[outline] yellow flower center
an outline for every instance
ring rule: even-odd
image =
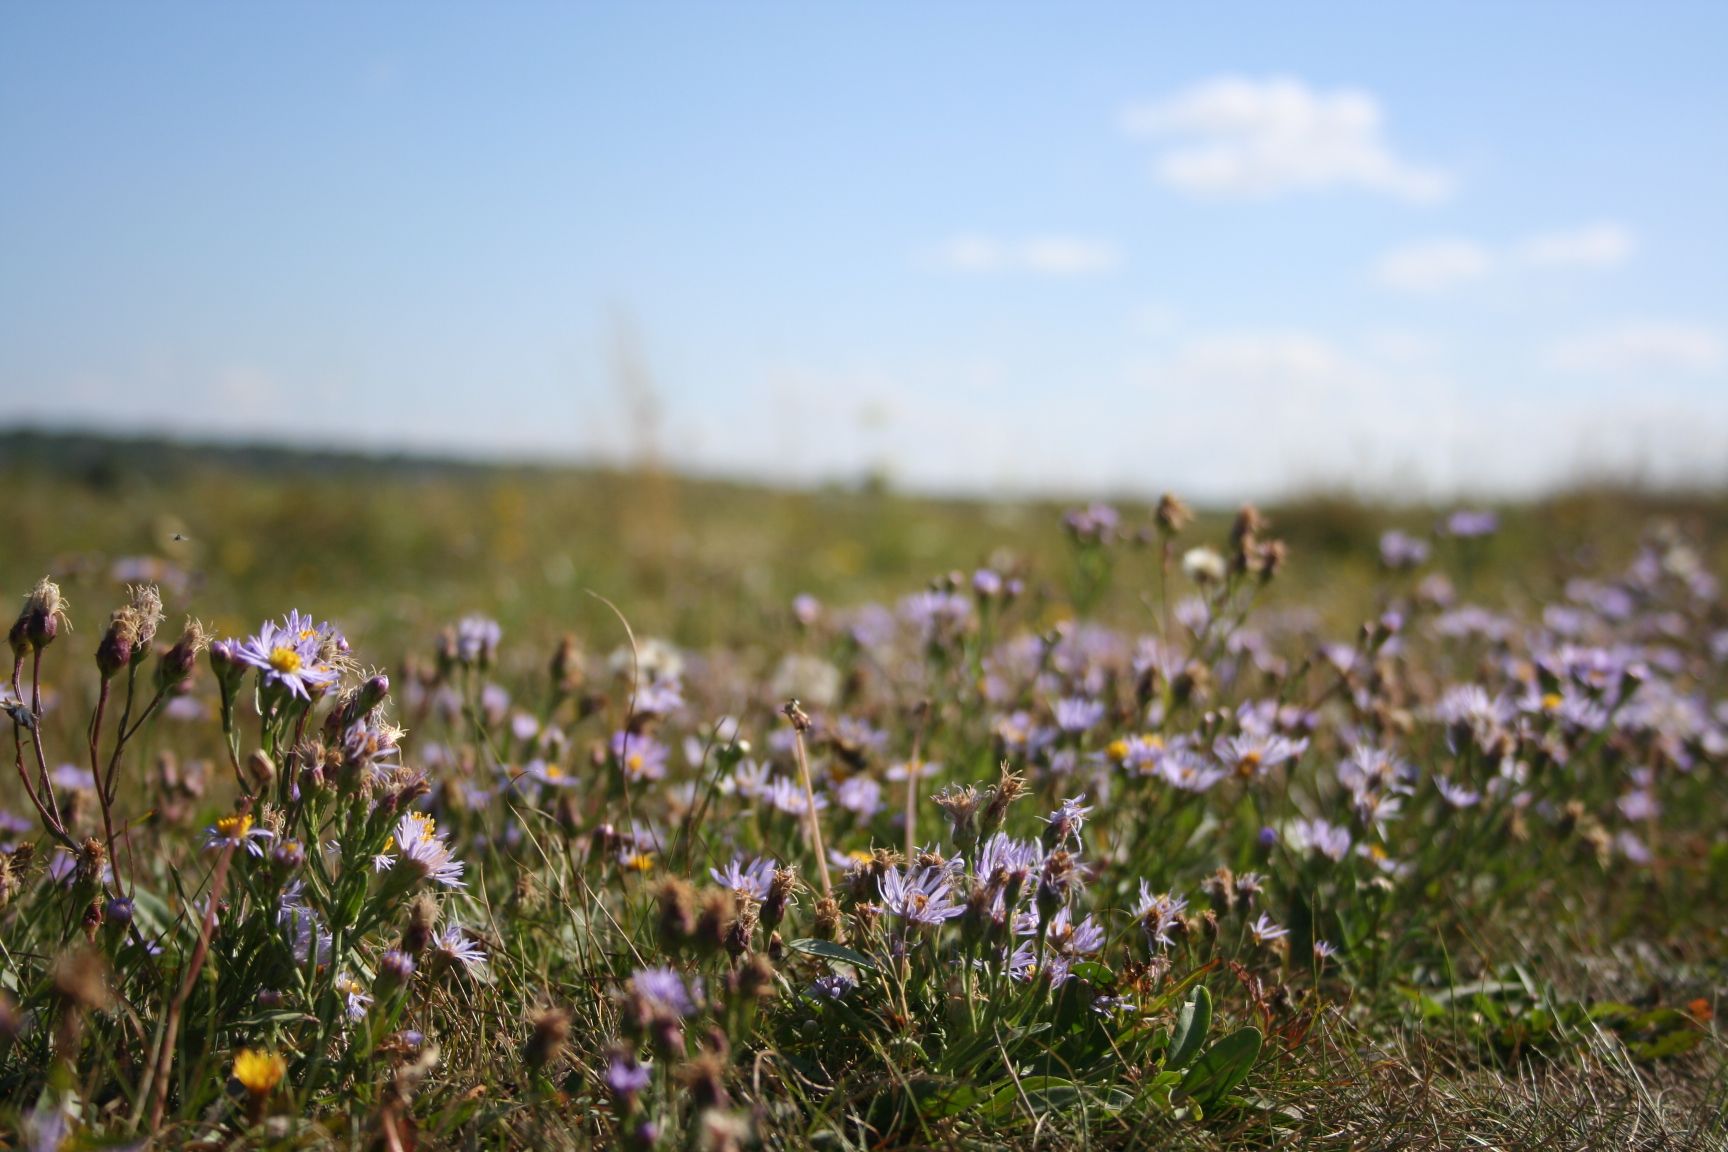
[[[248,814],[243,814],[219,818],[216,822],[216,828],[222,839],[237,840],[243,837],[252,829],[254,822],[253,817]]]
[[[286,1060],[279,1054],[244,1048],[234,1056],[233,1076],[250,1094],[261,1097],[268,1094],[282,1081],[286,1072]]]
[[[627,869],[639,873],[646,873],[652,871],[654,864],[652,857],[644,853],[633,853],[625,859],[624,864]]]
[[[1116,739],[1109,744],[1106,750],[1108,758],[1113,762],[1119,764],[1125,761],[1129,754],[1130,747],[1128,741],[1124,739]]]
[[[1564,701],[1562,697],[1559,693],[1552,692],[1542,695],[1541,702],[1542,707],[1545,711],[1552,712],[1558,711]]]
[[[285,646],[276,646],[270,653],[269,662],[273,670],[282,674],[291,674],[298,671],[302,665],[302,658],[295,649]]]

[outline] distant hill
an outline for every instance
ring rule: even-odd
[[[16,428],[0,430],[0,471],[26,471],[103,485],[134,472],[171,480],[214,469],[266,476],[312,473],[354,476],[451,476],[496,471],[498,464],[407,453],[370,453],[351,450],[306,448],[256,442],[221,443],[205,441],[183,441],[157,436],[129,437],[89,432]]]

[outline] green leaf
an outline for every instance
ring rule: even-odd
[[[1186,1066],[1199,1052],[1207,1037],[1212,1017],[1212,1004],[1209,992],[1203,984],[1195,987],[1192,997],[1179,1009],[1169,1055],[1165,1063],[1166,1068],[1180,1069]]]
[[[960,1114],[981,1104],[987,1099],[984,1090],[973,1084],[963,1082],[919,1080],[910,1084],[910,1092],[920,1115],[927,1119],[937,1119]]]
[[[1110,967],[1095,961],[1080,961],[1073,964],[1070,970],[1072,975],[1099,987],[1107,987],[1114,982],[1115,976]]]
[[[875,970],[877,966],[868,956],[853,949],[828,941],[811,938],[806,938],[791,941],[786,945],[792,950],[865,969]]]
[[[1232,1090],[1249,1074],[1261,1050],[1263,1038],[1258,1028],[1245,1027],[1224,1037],[1209,1048],[1185,1076],[1176,1093],[1178,1097],[1192,1098],[1204,1108],[1219,1100]]]
[[[998,1118],[1009,1118],[1027,1104],[1035,1115],[1070,1108],[1082,1099],[1082,1090],[1070,1080],[1052,1076],[1026,1076],[1017,1083],[1007,1083],[997,1090],[992,1101],[992,1110]]]

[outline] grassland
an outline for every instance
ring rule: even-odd
[[[1728,1066],[1715,1015],[1728,978],[1727,674],[1728,497],[1595,491],[1500,510],[1491,534],[1447,529],[1448,511],[1317,498],[1267,510],[1268,525],[1208,509],[1178,531],[1146,504],[1064,524],[1065,505],[927,500],[878,489],[785,491],[657,474],[394,461],[19,434],[0,439],[0,594],[33,597],[19,626],[10,822],[0,854],[0,1094],[21,1140],[275,1147],[625,1147],[1718,1148],[1728,1141]],[[181,677],[170,649],[185,613],[232,641]],[[1390,528],[1428,549],[1408,571],[1380,560]],[[154,603],[126,585],[158,586],[167,622],[139,642]],[[293,609],[318,621],[287,636],[259,628]]]

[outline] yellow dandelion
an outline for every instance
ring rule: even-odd
[[[280,1083],[286,1074],[286,1061],[280,1054],[252,1049],[242,1049],[234,1057],[232,1076],[254,1097],[267,1097]]]

